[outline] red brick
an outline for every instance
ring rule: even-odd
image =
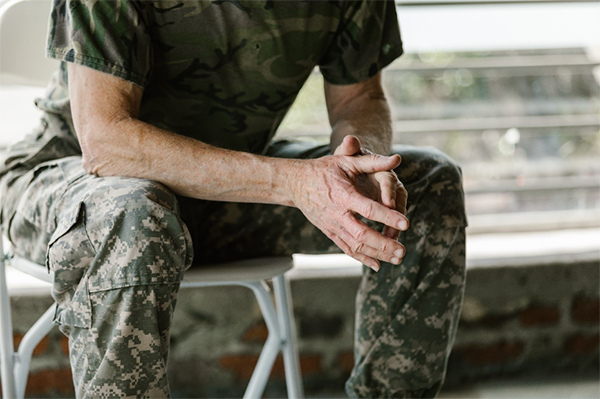
[[[344,373],[350,374],[352,370],[354,367],[354,356],[353,352],[349,351],[348,352],[344,352],[339,354],[338,357],[337,362],[339,366]]]
[[[259,342],[264,343],[268,336],[268,328],[264,322],[260,322],[252,326],[245,332],[242,338],[243,342]]]
[[[496,343],[488,345],[480,345],[474,344],[454,348],[454,354],[462,357],[465,362],[476,365],[482,365],[507,362],[516,359],[524,352],[525,346],[522,341],[506,342],[508,341],[500,341]]]
[[[59,340],[59,344],[61,349],[64,354],[69,355],[69,346],[68,339],[66,336],[62,335],[61,336]]]
[[[39,395],[51,393],[72,394],[74,393],[74,388],[72,380],[71,368],[61,368],[63,369],[46,370],[39,372],[30,374],[28,380],[26,391],[26,395]]]
[[[499,327],[513,319],[516,316],[513,314],[492,314],[484,317],[479,320],[475,323],[471,323],[476,326],[482,328],[492,328]]]
[[[219,361],[220,366],[233,372],[236,374],[238,380],[243,381],[249,380],[252,374],[254,368],[258,359],[258,355],[227,355],[220,358]]]
[[[239,381],[249,381],[258,360],[258,355],[248,354],[232,355],[224,356],[219,359],[220,366],[233,372]],[[310,375],[322,372],[322,359],[321,355],[307,355],[300,357],[300,366],[302,375]],[[276,358],[271,374],[271,378],[285,378],[284,364],[281,355]]]
[[[303,376],[307,376],[317,374],[323,372],[322,361],[322,355],[304,355],[299,357],[301,373]]]
[[[33,356],[38,356],[43,354],[47,351],[49,344],[49,340],[48,336],[45,336],[39,343],[33,351]],[[15,350],[16,350],[20,344],[24,336],[23,334],[16,333],[13,335]]]
[[[585,354],[597,352],[600,345],[600,335],[586,335],[580,334],[569,337],[565,342],[564,348],[566,352],[574,354]]]
[[[274,378],[278,378],[280,379],[285,378],[285,371],[282,357],[281,355],[276,358],[276,359],[273,365],[273,366],[270,377]]]
[[[579,324],[597,324],[600,320],[600,298],[578,297],[573,302],[571,312],[571,316],[573,320]]]
[[[519,318],[522,325],[528,327],[539,327],[556,325],[560,320],[560,310],[555,306],[532,305],[519,313]]]

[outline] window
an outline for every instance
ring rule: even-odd
[[[394,144],[432,145],[452,156],[463,169],[471,234],[504,231],[528,231],[568,228],[596,227],[600,225],[600,55],[594,52],[600,41],[596,17],[600,18],[600,4],[529,4],[430,6],[411,6],[399,2],[398,15],[407,53],[393,63],[384,74],[384,84],[394,116]],[[322,77],[316,72],[310,78],[280,129],[279,137],[294,136],[328,141],[329,129],[322,91]]]

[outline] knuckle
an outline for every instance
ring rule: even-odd
[[[363,264],[367,264],[367,258],[363,256],[354,256],[353,258],[359,262]]]
[[[384,241],[385,242],[380,243],[379,248],[378,247],[379,252],[383,254],[384,253],[388,252],[389,248],[389,244]]]
[[[322,230],[322,231],[328,238],[337,243],[337,241],[336,236],[329,231],[325,229]]]
[[[373,210],[373,205],[371,202],[367,202],[363,205],[361,214],[365,217],[369,218],[372,216]]]
[[[395,226],[397,223],[395,213],[391,211],[390,211],[386,213],[384,224],[388,226]]]
[[[362,253],[364,249],[364,245],[362,242],[358,241],[352,245],[352,249],[353,253],[357,254]]]
[[[344,253],[348,253],[350,250],[349,246],[344,242],[338,239],[337,241],[336,239],[336,243]]]
[[[357,229],[355,235],[354,235],[357,241],[360,243],[360,242],[365,240],[367,231],[365,228],[361,227]]]

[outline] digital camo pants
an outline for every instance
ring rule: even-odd
[[[282,206],[210,202],[176,197],[160,184],[150,181],[119,177],[100,178],[84,174],[76,148],[63,139],[48,139],[48,124],[40,131],[8,150],[2,159],[0,189],[2,196],[2,224],[17,254],[47,265],[56,274],[52,294],[58,305],[55,321],[68,337],[77,398],[118,397],[169,397],[169,389],[166,372],[169,343],[169,331],[180,282],[186,269],[204,263],[262,256],[276,256],[294,253],[339,252],[333,243],[307,221],[297,209]],[[378,273],[365,267],[356,302],[355,367],[346,385],[350,397],[394,398],[435,396],[443,381],[447,359],[456,330],[464,286],[465,248],[465,220],[460,171],[452,161],[434,149],[397,147],[404,161],[396,171],[409,192],[408,215],[412,226],[399,237],[408,250],[400,266],[383,263]],[[303,143],[277,142],[271,146],[269,156],[314,158],[327,154],[327,147]]]

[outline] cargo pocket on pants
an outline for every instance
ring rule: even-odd
[[[95,252],[88,238],[85,228],[85,206],[83,202],[73,204],[70,210],[64,213],[68,216],[58,222],[57,228],[51,238],[48,248],[46,259],[47,267],[54,272],[54,281],[52,289],[52,295],[57,304],[56,312],[53,320],[55,324],[68,327],[91,328],[92,314],[88,286],[87,272],[95,256]]]

